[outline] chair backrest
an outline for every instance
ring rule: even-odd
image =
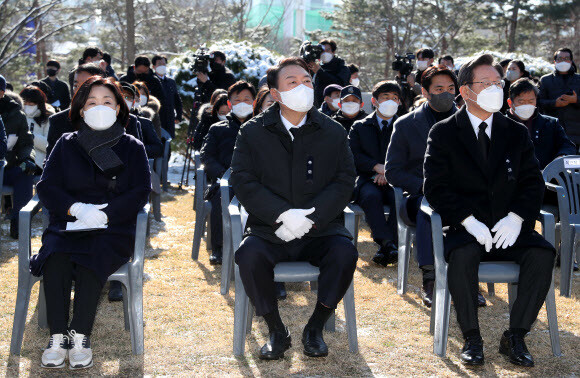
[[[563,188],[566,194],[567,203],[569,207],[570,221],[572,223],[578,223],[580,220],[580,155],[571,155],[557,158],[545,167],[542,173],[545,181],[550,182],[554,180]]]

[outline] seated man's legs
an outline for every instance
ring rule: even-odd
[[[397,230],[396,213],[393,190],[390,186],[380,187],[370,181],[360,188],[358,203],[364,211],[366,220],[369,225],[374,241],[380,246],[379,250],[372,260],[383,266],[393,263],[397,261],[397,243],[398,237]],[[390,206],[391,212],[386,220],[383,209],[385,204]]]
[[[4,180],[4,185],[12,186],[14,190],[12,205],[10,232],[10,236],[16,240],[18,237],[18,226],[19,212],[28,202],[32,198],[33,176],[25,174],[21,168],[16,166],[5,169]]]

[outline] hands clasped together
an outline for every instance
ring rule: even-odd
[[[101,210],[108,206],[108,204],[99,204],[101,205],[88,204],[77,202],[72,205],[69,210],[71,215],[77,218],[77,222],[82,224],[88,228],[104,228],[108,222],[108,216]]]
[[[521,231],[523,219],[511,211],[507,216],[499,220],[490,231],[488,227],[471,215],[464,220],[462,224],[469,233],[474,236],[479,243],[485,247],[486,252],[489,252],[494,244],[497,249],[505,249],[514,245]],[[496,234],[492,237],[492,231]]]
[[[290,209],[280,214],[276,222],[282,224],[275,232],[276,236],[286,242],[288,242],[297,238],[299,239],[309,232],[314,223],[311,219],[307,218],[307,215],[311,214],[315,211],[314,207],[309,209]]]

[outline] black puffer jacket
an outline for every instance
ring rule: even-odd
[[[324,99],[323,94],[324,90],[328,85],[335,84],[342,86],[348,85],[350,80],[350,71],[346,65],[344,60],[335,56],[330,62],[321,65],[319,71],[315,74],[314,83],[314,90],[315,94],[314,103],[317,108],[321,106]]]
[[[7,167],[16,166],[28,159],[34,162],[35,154],[33,140],[33,136],[29,129],[26,117],[20,105],[9,97],[5,95],[0,100],[0,115],[2,119],[8,143],[8,150],[6,154]]]
[[[200,154],[200,157],[209,180],[213,182],[217,181],[230,166],[233,152],[237,136],[242,122],[235,116],[230,113],[227,116],[227,120],[216,123],[212,125],[204,139]]]

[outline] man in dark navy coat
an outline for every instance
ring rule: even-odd
[[[517,296],[510,313],[510,328],[502,334],[499,351],[507,356],[512,363],[523,366],[534,366],[534,361],[525,344],[524,337],[530,330],[544,302],[551,283],[555,249],[533,229],[543,201],[544,183],[528,131],[524,126],[498,113],[503,103],[503,83],[491,55],[484,54],[463,65],[459,73],[460,92],[466,103],[455,115],[436,124],[430,131],[424,165],[424,194],[429,203],[441,216],[443,224],[450,227],[444,238],[445,253],[448,264],[448,283],[465,343],[460,358],[467,365],[480,365],[484,364],[483,345],[477,313],[478,271],[480,261],[515,261],[520,267]]]
[[[174,139],[175,135],[175,125],[182,121],[182,101],[177,88],[175,80],[167,76],[167,57],[162,55],[157,55],[152,58],[153,69],[160,80],[166,97],[166,102],[165,106],[168,114],[168,118],[166,124],[163,124],[163,127]]]

